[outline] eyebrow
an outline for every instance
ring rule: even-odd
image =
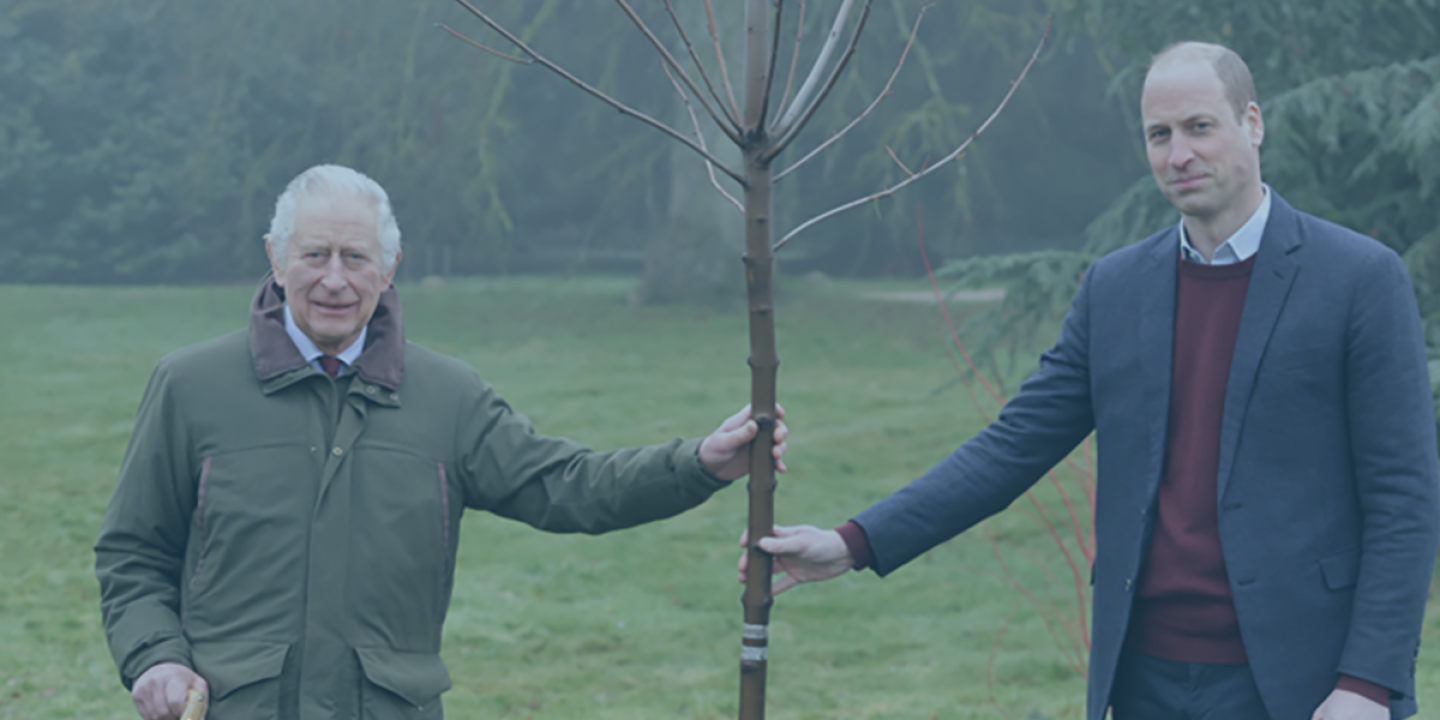
[[[1184,118],[1175,124],[1182,126],[1189,125],[1202,120],[1214,121],[1217,118],[1207,113],[1199,113]],[[1155,122],[1145,126],[1145,132],[1148,134],[1158,129],[1169,127],[1173,124],[1171,122]]]

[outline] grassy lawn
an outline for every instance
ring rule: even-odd
[[[244,326],[250,288],[0,288],[0,368],[0,567],[0,718],[130,718],[136,715],[118,682],[100,628],[91,549],[142,389],[156,359],[175,348]],[[734,567],[745,513],[744,488],[734,486],[686,516],[602,537],[549,535],[475,512],[466,519],[444,654],[455,685],[445,703],[452,718],[734,718],[741,611]],[[862,718],[1083,718],[1084,682],[1065,662],[1043,620],[1007,582],[981,533],[955,538],[884,581],[867,572],[784,594],[773,612],[769,716],[777,719]],[[511,279],[457,283],[443,289],[401,288],[408,338],[470,362],[545,433],[568,436],[602,449],[704,434],[748,398],[745,315],[692,308],[625,308],[627,281],[616,279]],[[984,423],[962,388],[931,394],[954,373],[926,306],[859,299],[875,286],[839,282],[823,288],[793,286],[779,306],[780,386],[792,429],[791,472],[781,479],[776,512],[782,522],[833,526],[917,476]],[[989,525],[1004,541],[1011,568],[1048,603],[1063,604],[1073,591],[1067,569],[1032,516],[1012,510]],[[1431,613],[1419,666],[1422,705],[1440,708],[1440,614]],[[1052,513],[1064,511],[1048,493],[1043,502]]]

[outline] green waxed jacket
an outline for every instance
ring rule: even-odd
[[[207,680],[211,693],[210,720],[441,718],[440,696],[451,684],[440,657],[441,631],[451,593],[460,517],[465,508],[481,509],[549,531],[598,533],[671,516],[698,504],[723,485],[699,466],[695,440],[597,454],[569,440],[540,436],[467,365],[405,341],[395,289],[386,291],[367,331],[365,350],[351,369],[334,381],[309,366],[284,331],[282,289],[267,281],[252,306],[251,328],[177,351],[160,362],[146,391],[95,550],[106,636],[127,689],[145,669],[163,661],[186,664]]]

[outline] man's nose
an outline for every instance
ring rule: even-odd
[[[330,256],[325,264],[321,281],[322,287],[330,291],[338,291],[343,289],[347,284],[344,277],[344,270],[343,261],[340,253],[335,253]]]
[[[1171,139],[1170,146],[1169,163],[1172,168],[1179,169],[1183,169],[1194,157],[1193,151],[1189,146],[1187,141],[1182,137],[1177,136]]]

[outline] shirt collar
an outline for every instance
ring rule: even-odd
[[[324,354],[314,343],[298,326],[295,322],[287,302],[284,308],[285,329],[288,335],[302,355],[307,363],[314,363]],[[362,327],[360,334],[352,344],[335,356],[342,362],[344,367],[350,367],[359,356],[364,348],[368,327]]]
[[[1257,253],[1261,242],[1270,211],[1272,194],[1268,186],[1262,184],[1263,196],[1261,204],[1248,220],[1217,248],[1211,261],[1207,263],[1202,254],[1190,244],[1183,220],[1179,223],[1179,229],[1182,257],[1187,261],[1218,266],[1244,262]]]

